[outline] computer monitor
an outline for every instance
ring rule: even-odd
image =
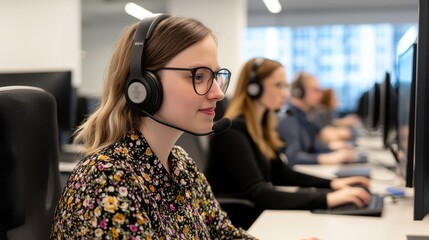
[[[397,103],[397,131],[398,135],[397,140],[398,151],[397,155],[398,167],[401,176],[405,178],[407,187],[412,187],[413,183],[413,166],[414,158],[413,154],[414,144],[414,127],[415,105],[416,63],[416,56],[417,46],[416,42],[417,38],[417,31],[415,28],[411,28],[401,39],[398,44],[397,53],[398,53],[397,64],[398,99]]]
[[[394,155],[397,153],[392,145],[396,144],[397,134],[397,88],[393,86],[390,72],[386,72],[384,79],[380,86],[380,111],[379,120],[382,130],[382,140],[384,148],[391,150]]]
[[[368,108],[367,106],[368,111],[366,119],[366,123],[365,126],[370,130],[376,130],[379,126],[379,122],[380,102],[380,84],[378,83],[374,83],[374,85],[369,89],[368,96]]]
[[[429,4],[427,0],[419,0],[419,11],[418,34],[417,57],[416,97],[415,134],[414,159],[414,220],[422,220],[429,212],[429,129],[428,125],[429,121],[429,47]]]
[[[369,112],[368,109],[369,94],[369,90],[367,90],[362,93],[358,100],[358,105],[356,111],[356,113],[361,120],[363,124],[366,124],[368,120],[367,120]]]
[[[14,72],[0,73],[0,87],[4,86],[19,85],[39,87],[51,93],[54,97],[57,104],[58,126],[60,131],[69,131],[75,125],[74,118],[74,95],[72,85],[72,71],[44,71],[42,72]]]

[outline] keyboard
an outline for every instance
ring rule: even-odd
[[[334,208],[324,209],[318,209],[312,210],[313,213],[322,214],[329,214],[344,215],[367,216],[380,217],[382,214],[383,206],[384,202],[384,198],[382,195],[372,194],[371,195],[371,199],[369,203],[365,206],[363,207],[359,207],[354,204],[350,203],[351,204],[345,204]]]
[[[363,176],[369,178],[370,178],[370,168],[368,167],[357,167],[359,168],[341,167],[343,168],[339,168],[334,174],[341,178],[355,176]]]

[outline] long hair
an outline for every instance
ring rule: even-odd
[[[336,108],[334,100],[335,100],[334,90],[330,88],[323,90],[323,95],[320,104],[325,107],[330,111],[332,112],[335,111],[335,107]]]
[[[82,125],[78,127],[74,134],[74,143],[83,143],[85,147],[84,154],[90,154],[119,140],[125,136],[128,132],[134,129],[138,129],[141,121],[141,117],[131,111],[126,102],[124,91],[126,81],[129,74],[133,37],[139,22],[126,29],[118,41],[105,76],[105,81],[99,108],[91,115],[87,119]],[[210,29],[197,20],[191,18],[177,17],[169,17],[159,23],[152,33],[151,37],[146,41],[142,63],[148,70],[154,70],[160,68],[169,62],[173,58],[187,48],[196,43],[202,40],[209,35],[214,37]]]
[[[243,115],[246,124],[247,130],[261,152],[267,159],[274,159],[277,149],[284,146],[283,141],[279,138],[277,130],[277,117],[275,112],[271,110],[267,110],[264,114],[262,123],[256,122],[255,113],[255,100],[250,97],[247,92],[247,86],[250,79],[250,76],[255,59],[251,59],[245,63],[240,72],[237,85],[234,93],[231,99],[225,114],[225,117],[233,119],[238,116]],[[261,81],[268,77],[276,70],[283,65],[275,60],[265,59],[259,67],[255,71],[256,77]]]

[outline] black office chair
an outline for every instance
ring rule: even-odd
[[[0,204],[0,239],[8,239],[45,240],[49,238],[55,208],[61,193],[58,159],[59,146],[56,107],[56,102],[51,94],[39,88],[19,86],[0,87],[0,148],[2,172],[0,176],[0,187],[1,191]]]

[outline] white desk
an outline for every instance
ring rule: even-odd
[[[386,197],[382,217],[367,217],[314,214],[309,211],[269,210],[264,211],[248,230],[250,234],[263,240],[278,239],[302,239],[306,237],[314,236],[322,239],[337,240],[364,240],[406,240],[406,235],[422,235],[429,236],[429,215],[422,221],[413,221],[413,189],[404,189],[406,192],[406,198],[397,198],[395,204],[390,197]],[[386,187],[393,186],[403,186],[403,181],[393,172],[379,165],[381,163],[388,165],[393,165],[394,161],[393,157],[387,150],[383,150],[379,138],[369,138],[359,144],[360,148],[368,150],[369,164],[331,165],[299,165],[293,168],[299,171],[318,176],[330,178],[335,177],[334,172],[341,167],[348,167],[352,168],[367,167],[371,167],[371,191],[378,193],[385,193]]]
[[[262,240],[289,239],[301,239],[305,237],[315,236],[320,239],[337,240],[406,240],[406,235],[424,235],[429,236],[429,216],[422,221],[413,221],[412,211],[414,199],[410,198],[399,199],[394,204],[386,198],[382,217],[367,217],[314,214],[308,211],[265,210],[248,230],[249,233]]]

